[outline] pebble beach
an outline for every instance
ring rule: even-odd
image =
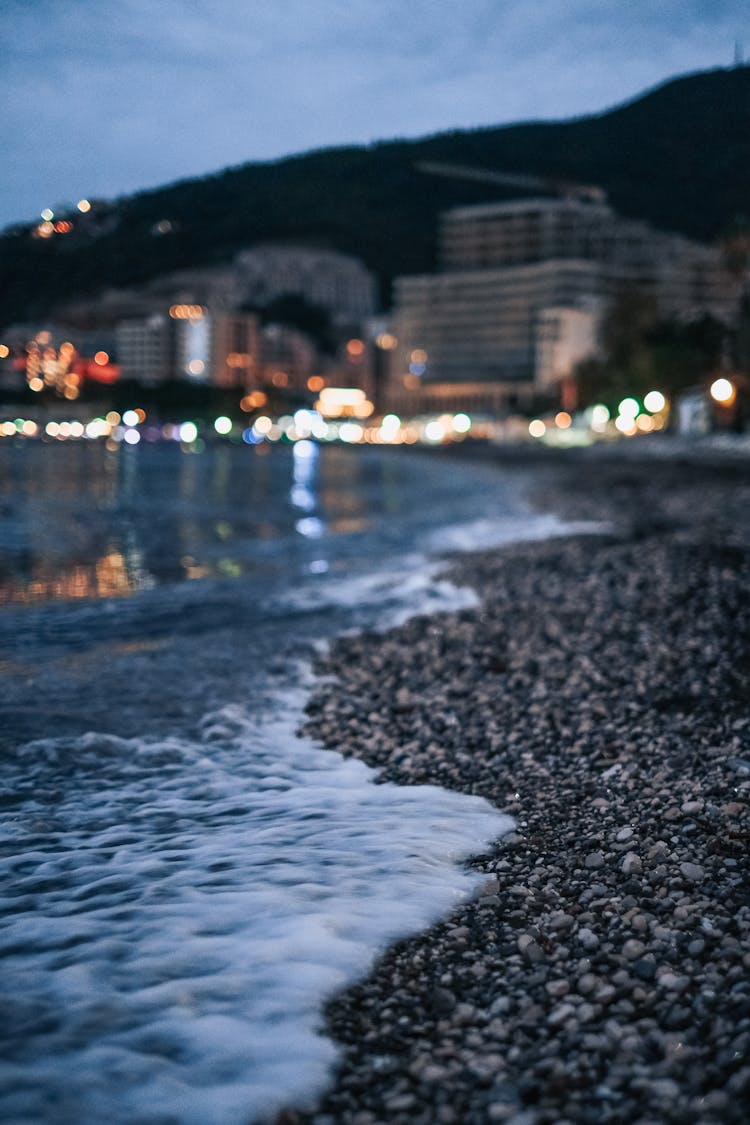
[[[484,797],[515,819],[515,829],[472,865],[486,877],[481,894],[428,932],[389,949],[367,978],[329,1001],[325,1029],[341,1050],[341,1063],[327,1095],[314,1109],[282,1111],[276,1125],[438,1125],[608,1123],[745,1123],[750,1117],[750,886],[747,869],[750,805],[750,459],[660,459],[598,450],[552,454],[535,465],[533,504],[571,520],[599,521],[602,531],[446,559],[447,576],[478,594],[478,608],[411,620],[389,633],[343,636],[319,661],[317,686],[309,702],[305,734],[380,769],[380,779],[408,785],[428,783]]]

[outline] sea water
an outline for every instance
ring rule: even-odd
[[[97,445],[24,444],[0,452],[0,638],[4,721],[0,733],[0,866],[2,870],[0,1119],[6,1122],[237,1125],[270,1117],[280,1106],[308,1104],[328,1082],[337,1052],[324,1033],[321,1007],[328,996],[362,974],[390,942],[426,927],[478,890],[481,879],[462,864],[511,828],[511,820],[482,800],[432,787],[377,784],[375,771],[298,735],[312,676],[309,659],[315,649],[346,629],[383,629],[408,615],[472,605],[473,595],[440,579],[439,551],[556,533],[556,520],[530,513],[523,501],[521,478],[490,467],[390,450],[323,448],[307,443],[264,451],[226,446],[191,454],[165,444],[108,451]]]

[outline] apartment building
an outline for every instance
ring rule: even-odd
[[[652,297],[659,315],[689,318],[707,313],[730,324],[738,309],[741,286],[724,268],[718,251],[673,234],[656,231],[646,223],[624,219],[603,202],[566,198],[524,200],[451,209],[441,218],[438,274],[401,277],[395,281],[393,331],[398,340],[389,375],[388,400],[391,410],[437,409],[463,395],[491,411],[531,401],[538,393],[554,394],[555,385],[569,378],[577,361],[596,351],[598,326],[608,303],[625,287],[634,286]]]
[[[120,321],[115,328],[116,353],[122,379],[133,379],[151,387],[174,377],[175,365],[175,338],[174,325],[167,313],[156,313],[147,317],[131,318]]]
[[[214,383],[220,386],[244,388],[250,386],[260,369],[260,340],[258,319],[250,314],[223,312],[213,313],[199,305],[173,305],[168,312],[121,321],[116,327],[116,349],[122,377],[135,379],[147,385],[153,385],[172,379]]]

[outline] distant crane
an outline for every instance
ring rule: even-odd
[[[522,191],[541,191],[550,194],[592,203],[606,203],[606,194],[601,187],[594,185],[580,184],[558,178],[544,177],[528,174],[500,172],[458,164],[427,161],[422,161],[415,164],[416,170],[426,174],[493,184],[518,189]]]

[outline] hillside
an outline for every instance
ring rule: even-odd
[[[3,324],[44,314],[60,299],[92,293],[106,286],[129,286],[170,270],[228,260],[241,248],[262,240],[308,240],[359,255],[380,278],[384,303],[388,301],[391,279],[398,274],[433,269],[437,215],[449,206],[501,198],[510,194],[492,185],[431,176],[417,170],[414,164],[426,160],[468,164],[487,169],[535,174],[601,185],[618,211],[706,241],[725,235],[750,214],[750,66],[699,73],[673,80],[624,105],[594,116],[558,123],[534,123],[442,133],[421,139],[316,151],[268,163],[252,163],[124,198],[114,203],[107,223],[95,230],[42,240],[32,239],[27,228],[0,236],[0,317]],[[155,225],[168,219],[170,233],[154,234]]]

